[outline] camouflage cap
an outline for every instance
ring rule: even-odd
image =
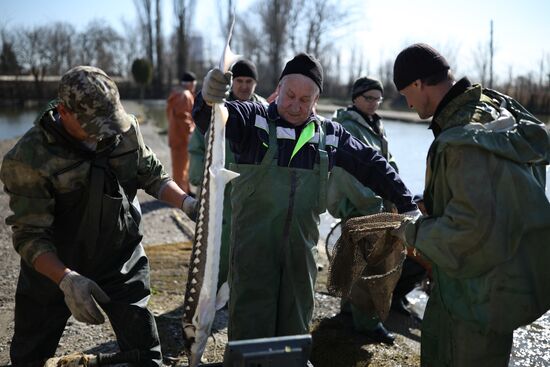
[[[98,68],[89,66],[78,66],[71,69],[63,75],[58,88],[58,96],[61,102],[74,114],[84,130],[90,137],[98,139],[118,134],[127,131],[130,127],[132,119],[125,111],[120,101],[118,89],[115,83],[105,72]]]

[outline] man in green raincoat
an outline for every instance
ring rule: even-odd
[[[388,143],[381,118],[376,112],[382,101],[384,89],[380,81],[367,77],[361,77],[354,82],[351,93],[352,105],[335,111],[333,120],[338,122],[357,139],[376,150],[387,159],[391,166],[398,172],[397,166],[388,149]],[[327,209],[331,215],[344,221],[354,217],[364,216],[392,210],[392,204],[385,201],[370,189],[362,184],[340,167],[334,167],[328,182]],[[355,329],[364,333],[377,342],[393,344],[395,336],[387,331],[383,324],[376,315],[365,313],[347,300],[342,300],[342,312],[351,312]],[[416,283],[420,282],[426,271],[416,262],[407,258],[403,266],[403,274],[395,290],[392,305],[403,313],[408,313],[405,304],[406,300],[405,295],[413,289]]]
[[[140,355],[139,366],[161,366],[162,362],[160,343],[154,316],[147,308],[150,292],[148,259],[141,244],[142,235],[140,228],[141,213],[136,196],[137,189],[143,189],[149,194],[183,210],[190,217],[195,217],[195,200],[184,192],[165,172],[161,163],[145,144],[136,119],[124,111],[116,83],[100,69],[88,66],[78,66],[66,72],[59,83],[58,98],[51,102],[36,120],[34,125],[4,157],[0,173],[13,213],[6,218],[6,223],[12,226],[14,247],[22,259],[15,299],[15,328],[10,350],[11,363],[15,366],[42,366],[47,358],[53,357],[70,314],[77,320],[89,324],[100,324],[105,321],[100,306],[108,316],[122,351],[138,350]]]
[[[550,140],[545,126],[513,99],[497,92],[473,85],[465,78],[455,81],[445,57],[427,44],[413,44],[397,55],[394,66],[394,81],[398,90],[422,119],[432,117],[431,128],[435,137],[428,153],[424,197],[427,214],[415,221],[407,221],[394,233],[421,252],[432,264],[434,288],[427,305],[422,325],[421,366],[508,366],[514,329],[532,322],[550,308],[550,270],[548,266],[550,229],[550,205],[545,194],[544,172],[549,159]]]
[[[314,305],[314,286],[317,274],[316,249],[318,238],[319,215],[325,211],[328,173],[335,166],[342,167],[364,185],[368,185],[376,193],[395,204],[399,212],[413,214],[419,212],[412,196],[395,171],[377,151],[357,140],[339,124],[315,114],[313,110],[322,90],[323,74],[320,62],[311,55],[300,53],[287,63],[280,77],[276,100],[268,106],[254,102],[224,101],[230,115],[226,124],[226,135],[236,159],[230,169],[241,174],[232,183],[231,201],[232,207],[231,247],[230,263],[229,338],[235,340],[302,334],[308,333]],[[212,103],[223,103],[231,84],[231,74],[214,69],[208,73],[195,103],[193,115],[198,128],[205,131],[210,121]]]
[[[230,69],[233,75],[233,81],[227,101],[252,101],[267,104],[266,100],[255,92],[257,84],[258,76],[256,66],[250,60],[242,59],[234,63]],[[226,185],[224,196],[224,204],[222,230],[222,239],[220,253],[220,263],[218,281],[218,289],[227,280],[229,265],[229,251],[231,220],[231,206],[230,202],[231,182]],[[199,187],[202,186],[204,174],[205,136],[199,129],[194,129],[189,146],[190,162],[189,177],[191,184]],[[234,154],[231,151],[229,142],[227,141],[225,159],[226,167],[235,162]]]

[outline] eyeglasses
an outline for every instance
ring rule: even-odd
[[[367,101],[365,102],[372,103],[376,103],[380,104],[383,100],[383,98],[381,97],[378,98],[370,96],[360,95]]]

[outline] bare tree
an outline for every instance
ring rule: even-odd
[[[544,87],[545,75],[545,56],[544,53],[541,57],[539,64],[539,80],[538,85],[539,83],[539,88],[543,88]]]
[[[297,53],[304,50],[303,44],[303,40],[300,36],[302,32],[298,30],[300,27],[304,18],[302,14],[306,14],[306,0],[296,0],[293,5],[293,10],[288,16],[288,28],[294,31],[289,32],[289,45],[292,53]]]
[[[387,59],[379,65],[378,76],[385,90],[385,96],[388,96],[395,91],[393,80],[393,69],[394,59]]]
[[[126,73],[124,60],[119,56],[120,52],[123,47],[124,39],[110,26],[99,20],[95,20],[90,22],[84,31],[78,35],[78,49],[79,51],[77,61],[79,64],[92,65],[100,68],[110,75],[122,75]]]
[[[152,2],[151,0],[133,0],[137,10],[139,21],[142,31],[142,35],[147,52],[146,53],[149,61],[154,64],[153,41],[153,33]]]
[[[174,6],[174,12],[177,19],[176,38],[176,43],[175,47],[176,51],[176,65],[178,77],[180,76],[187,70],[189,63],[189,59],[190,37],[192,21],[196,6],[196,0],[174,0],[173,4]]]
[[[442,54],[448,62],[450,66],[452,71],[455,73],[459,72],[460,68],[458,61],[458,55],[460,51],[461,45],[460,47],[460,42],[456,42],[455,40],[450,40],[443,43],[436,43],[431,45]]]
[[[265,76],[265,82],[275,88],[286,55],[301,52],[311,53],[321,60],[322,64],[327,64],[333,62],[331,53],[336,51],[334,45],[334,31],[348,24],[348,15],[341,10],[336,0],[257,0],[251,8],[253,10],[248,14],[254,14],[258,16],[245,16],[246,21],[240,22],[241,37],[239,38],[243,45],[243,49],[246,55],[262,53],[257,58],[263,61],[259,66],[260,74]],[[324,68],[327,79],[332,70],[331,68]],[[257,22],[252,21],[259,18]],[[254,24],[258,24],[257,29]]]
[[[33,75],[35,83],[35,87],[38,98],[42,98],[42,82],[47,70],[49,63],[48,56],[45,51],[48,47],[47,40],[47,27],[43,26],[35,26],[31,28],[21,28],[16,33],[16,54],[24,69],[25,69]]]
[[[341,64],[340,53],[333,49],[334,46],[327,46],[323,54],[322,63],[324,71],[323,91],[323,95],[332,97],[337,96],[342,98],[348,94],[348,88],[346,84],[342,84],[341,77]]]
[[[156,60],[155,69],[155,87],[158,94],[162,94],[163,90],[164,80],[164,76],[163,69],[164,71],[163,58],[163,39],[161,26],[162,22],[161,9],[161,0],[156,0],[155,5],[156,10],[155,27]]]
[[[331,28],[336,26],[337,22],[342,21],[344,14],[339,8],[338,4],[332,0],[310,0],[307,7],[309,16],[306,19],[307,29],[305,43],[305,51],[321,58],[322,46],[323,39],[327,45],[330,41],[330,37],[327,37]]]
[[[255,25],[249,21],[253,17],[245,15],[244,20],[239,18],[236,20],[234,42],[233,44],[237,53],[241,54],[245,58],[250,60],[257,65],[261,65],[265,59],[266,61],[266,54],[264,46],[263,38],[261,37],[261,33]],[[260,79],[263,79],[263,75],[259,75]]]
[[[258,4],[258,12],[260,16],[261,24],[262,29],[266,38],[265,42],[266,46],[266,54],[269,67],[265,72],[268,81],[273,87],[277,85],[279,76],[282,69],[282,64],[286,49],[288,38],[288,15],[293,9],[292,4],[292,0],[261,0]]]
[[[493,20],[491,20],[490,23],[490,31],[489,52],[489,79],[488,86],[489,88],[493,88],[493,67],[494,49],[493,24]]]
[[[509,94],[513,93],[512,92],[512,91],[514,80],[513,66],[509,65],[508,70],[507,80],[506,81],[503,88],[504,88],[504,93]]]
[[[473,52],[473,61],[474,65],[473,69],[478,81],[483,85],[487,84],[489,80],[490,53],[490,47],[484,42],[480,42]]]
[[[14,35],[3,27],[0,31],[0,40],[2,44],[2,50],[0,54],[0,74],[9,75],[16,75],[20,73],[21,69],[14,48]]]
[[[351,89],[352,85],[357,78],[368,75],[368,63],[369,62],[365,63],[363,51],[359,51],[357,47],[353,47],[351,50],[350,60],[348,66],[348,78],[347,83],[349,88]]]
[[[225,39],[230,30],[233,14],[235,10],[235,4],[233,0],[217,0],[218,5],[217,7],[218,11],[218,15],[220,27],[221,36]]]
[[[122,59],[120,63],[123,71],[123,76],[129,75],[133,61],[136,59],[145,57],[143,50],[145,49],[143,44],[143,40],[140,34],[141,27],[137,22],[133,22],[124,20],[122,21],[124,32],[124,36],[123,34],[124,42],[123,48],[121,51]]]
[[[66,22],[57,22],[49,26],[47,26],[46,33],[47,42],[50,46],[44,51],[49,59],[48,74],[59,75],[62,74],[74,65],[76,57],[75,43],[76,33],[74,26]]]

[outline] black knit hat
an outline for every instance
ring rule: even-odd
[[[301,74],[313,80],[322,92],[323,78],[323,70],[321,65],[319,61],[314,56],[304,53],[299,53],[291,60],[287,62],[282,72],[279,81],[286,75],[291,74]]]
[[[187,71],[181,76],[180,81],[183,82],[191,82],[196,80],[196,76],[193,72],[189,71]]]
[[[403,89],[416,80],[425,78],[450,69],[448,62],[439,52],[427,44],[418,43],[410,46],[401,51],[397,57],[394,64],[394,82],[398,91]]]
[[[258,77],[257,70],[255,66],[251,61],[243,59],[235,62],[231,68],[231,71],[233,75],[233,78],[240,77],[250,77],[257,81]]]
[[[362,94],[367,91],[375,89],[379,90],[383,94],[384,92],[383,87],[380,81],[366,77],[361,77],[354,82],[352,89],[352,101],[358,96]]]

